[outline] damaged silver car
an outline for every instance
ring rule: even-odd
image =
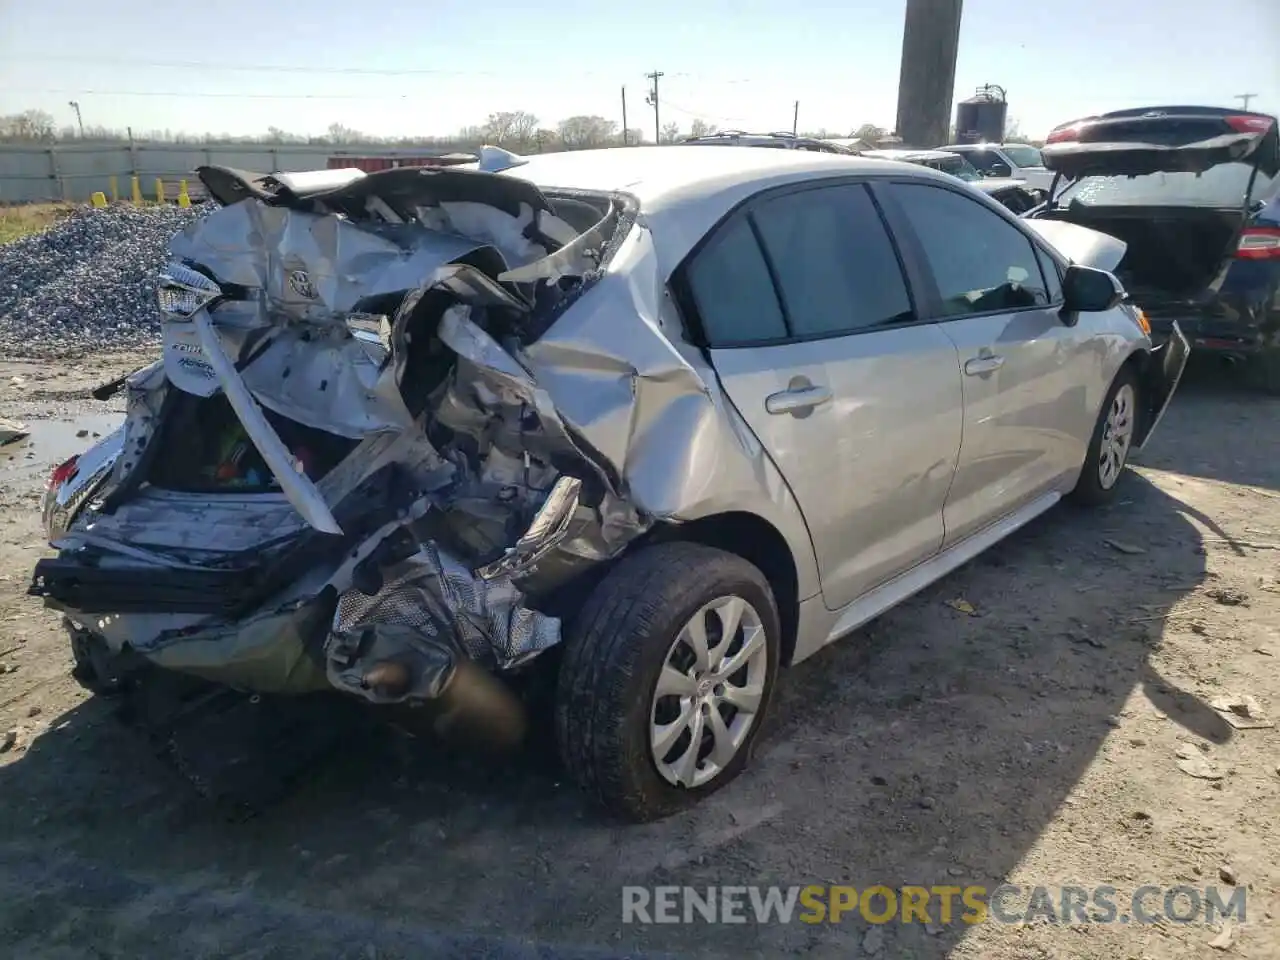
[[[209,166],[198,174],[221,206],[177,235],[157,293],[163,320],[163,358],[114,386],[129,396],[123,428],[54,473],[43,512],[56,557],[39,561],[30,591],[64,614],[82,681],[97,691],[158,675],[192,677],[253,696],[339,691],[372,707],[505,716],[501,729],[523,736],[523,679],[552,674],[555,704],[527,722],[554,731],[568,772],[613,810],[638,821],[662,816],[726,784],[747,762],[782,666],[802,660],[958,566],[1067,496],[1092,504],[1112,497],[1130,450],[1145,443],[1177,385],[1188,351],[1179,334],[1157,349],[1111,273],[1124,244],[1073,224],[1024,222],[946,175],[920,167],[794,151],[663,146],[520,157],[488,149],[472,167],[261,176]]]

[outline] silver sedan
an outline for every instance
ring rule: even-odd
[[[747,764],[782,667],[804,659],[970,559],[1065,498],[1092,505],[1112,499],[1131,451],[1145,444],[1175,389],[1189,351],[1180,333],[1159,348],[1111,272],[1125,245],[1073,224],[1021,221],[963,182],[920,166],[795,151],[664,146],[520,157],[489,149],[471,169],[262,176],[209,167],[200,176],[224,206],[173,239],[174,264],[160,281],[164,357],[129,380],[129,414],[120,432],[57,470],[44,509],[56,556],[37,565],[31,590],[66,615],[81,681],[93,689],[143,687],[170,673],[259,694],[345,693],[378,708],[408,704],[455,718],[468,710],[507,730],[553,721],[568,772],[612,810],[635,820],[658,818],[727,784]],[[519,690],[539,675],[554,679],[554,717],[525,717]]]

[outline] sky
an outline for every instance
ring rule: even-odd
[[[800,129],[847,133],[864,123],[894,127],[905,0],[647,0],[643,3],[575,0],[462,2],[458,0],[223,0],[201,4],[73,0],[0,0],[0,116],[35,107],[51,113],[59,125],[75,123],[70,100],[79,102],[85,125],[254,135],[272,126],[300,134],[320,134],[334,122],[375,135],[449,134],[484,121],[491,111],[526,110],[548,127],[571,115],[594,114],[620,121],[625,85],[629,125],[653,137],[654,113],[645,101],[648,73],[658,69],[660,119],[686,128],[695,117],[727,129],[790,130],[797,100]],[[985,82],[1003,85],[1020,132],[1037,138],[1068,119],[1122,107],[1182,103],[1233,106],[1240,94],[1255,93],[1249,109],[1280,114],[1280,0],[1069,0],[965,0],[954,96],[962,100]]]

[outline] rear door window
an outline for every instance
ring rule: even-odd
[[[895,250],[878,211],[865,186],[841,185],[782,194],[754,205],[751,214],[776,277],[791,334],[796,338],[829,336],[906,321],[913,317],[912,305]]]
[[[687,284],[707,341],[712,346],[738,346],[786,339],[788,333],[781,307],[765,259],[746,215],[737,215],[722,226],[695,258],[687,271]]]
[[[940,294],[944,317],[955,317],[985,312],[1022,310],[1048,306],[1050,301],[1036,250],[1029,238],[1006,220],[977,201],[945,188],[922,184],[895,183],[888,188],[918,238]]]

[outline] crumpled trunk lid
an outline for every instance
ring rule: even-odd
[[[87,457],[94,471],[50,493],[48,514],[58,557],[38,563],[31,591],[118,650],[128,648],[163,666],[264,691],[301,692],[323,682],[379,704],[437,697],[464,660],[506,670],[559,641],[559,621],[527,605],[527,591],[549,590],[585,566],[612,556],[647,524],[618,493],[618,470],[570,429],[512,352],[536,337],[539,317],[596,268],[618,215],[612,200],[573,207],[573,228],[532,185],[487,174],[427,175],[407,169],[380,178],[376,192],[355,178],[262,196],[246,187],[247,199],[216,211],[173,238],[174,264],[162,280],[163,360],[130,380],[129,414],[120,433]]]

